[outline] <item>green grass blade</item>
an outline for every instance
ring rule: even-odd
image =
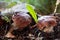
[[[31,5],[27,4],[26,7],[27,11],[28,10],[35,21],[37,24],[38,19],[37,21],[37,15],[35,11],[34,10]]]

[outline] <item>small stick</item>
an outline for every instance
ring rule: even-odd
[[[57,0],[56,2],[56,6],[54,11],[54,15],[56,13],[58,5],[59,5],[60,1],[60,0]]]

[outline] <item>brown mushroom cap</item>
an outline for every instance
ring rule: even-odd
[[[24,28],[32,22],[32,20],[30,16],[26,13],[17,13],[17,14],[12,16],[13,24],[14,22],[15,26],[23,29]]]
[[[54,16],[43,16],[39,18],[38,19],[37,27],[41,30],[42,30],[45,26],[47,30],[47,28],[49,29],[46,31],[50,30],[50,27],[54,27],[56,24],[56,20]]]

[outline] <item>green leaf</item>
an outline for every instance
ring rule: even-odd
[[[10,22],[9,18],[6,16],[5,16],[1,18],[8,22]]]
[[[27,11],[28,10],[35,21],[37,24],[37,20],[38,21],[36,12],[34,10],[31,5],[27,4],[26,7]]]
[[[13,0],[3,0],[6,2],[11,2]]]
[[[10,8],[17,4],[17,2],[12,2],[6,7],[9,8]]]

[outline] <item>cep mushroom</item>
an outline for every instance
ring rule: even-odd
[[[13,26],[5,36],[9,38],[14,38],[15,37],[12,33],[12,32],[14,29],[18,29],[23,30],[26,26],[27,28],[27,24],[28,26],[32,21],[32,20],[29,14],[25,13],[22,13],[20,12],[12,16],[13,24]]]
[[[53,32],[53,28],[56,24],[56,20],[55,16],[40,16],[42,17],[38,18],[38,22],[37,25],[38,29],[42,30],[43,31],[48,33]]]

